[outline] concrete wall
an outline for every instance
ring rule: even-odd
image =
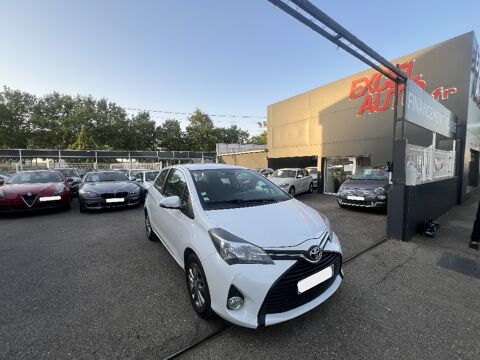
[[[259,151],[238,153],[227,154],[223,154],[219,156],[219,161],[222,163],[241,166],[249,168],[264,168],[268,167],[267,164],[267,150],[263,151]]]
[[[267,139],[270,158],[314,156],[318,158],[340,156],[371,156],[373,164],[379,164],[391,160],[392,147],[393,119],[393,95],[389,101],[389,86],[386,78],[372,70],[365,71],[268,106],[268,134]],[[403,64],[403,68],[411,77],[424,84],[427,92],[432,93],[452,89],[443,100],[439,95],[439,100],[458,116],[459,122],[465,124],[467,119],[470,84],[470,69],[474,36],[471,32],[394,60],[394,64]],[[431,139],[430,132],[410,125],[406,130],[408,142],[426,146]],[[373,109],[368,107],[368,97],[374,102],[378,96],[378,107]],[[364,93],[362,89],[372,80],[372,87]],[[472,140],[476,146],[480,145],[480,138]],[[374,92],[383,88],[386,90]],[[366,110],[361,112],[363,106]]]

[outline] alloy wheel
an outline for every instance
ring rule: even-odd
[[[191,263],[188,269],[188,280],[190,296],[192,297],[193,302],[195,306],[198,310],[202,310],[204,308],[206,295],[205,294],[205,283],[200,270],[196,263]]]

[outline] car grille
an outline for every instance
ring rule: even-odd
[[[335,280],[341,269],[342,261],[342,257],[339,253],[331,252],[324,252],[319,263],[315,264],[310,263],[303,259],[299,260],[285,273],[281,277],[268,292],[260,311],[260,315],[279,313],[285,312],[294,309],[307,303],[313,300],[319,296],[330,287]],[[302,293],[298,294],[297,282],[326,268],[333,264],[334,268],[333,277]]]
[[[115,193],[105,193],[101,194],[101,197],[105,199],[113,198],[117,198],[126,197],[128,196],[128,192],[119,192]]]
[[[29,207],[32,206],[35,201],[37,197],[37,194],[33,194],[29,195],[25,194],[21,196],[24,201]]]

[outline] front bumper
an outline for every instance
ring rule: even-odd
[[[134,206],[141,205],[143,197],[141,193],[140,195],[130,195],[123,197],[124,201],[120,202],[107,202],[107,199],[102,197],[92,198],[87,198],[80,195],[80,200],[85,208],[90,210],[97,210],[107,208],[129,207]]]
[[[331,296],[339,287],[343,278],[343,273],[341,269],[341,260],[340,249],[335,248],[334,244],[329,242],[324,252],[336,253],[340,259],[340,264],[331,279],[324,281],[301,295],[311,292],[308,301],[298,302],[293,301],[294,307],[285,311],[277,312],[267,311],[268,307],[273,310],[273,306],[267,307],[267,299],[271,300],[272,290],[295,265],[299,260],[274,260],[274,265],[247,264],[229,265],[215,252],[202,261],[208,282],[210,293],[212,310],[229,322],[245,327],[254,328],[261,326],[268,326],[292,319],[318,306]],[[233,284],[244,297],[244,305],[238,310],[230,310],[226,307],[229,290]],[[301,280],[310,275],[298,275]],[[296,290],[297,283],[295,281],[294,285]],[[291,301],[287,297],[285,301]]]
[[[39,201],[39,196],[30,207],[21,198],[9,199],[4,199],[0,200],[0,213],[12,213],[29,212],[33,212],[52,209],[58,209],[67,207],[70,203],[70,197],[68,193],[64,193],[59,200],[47,201]]]
[[[387,204],[387,198],[380,199],[375,195],[370,195],[364,196],[364,200],[360,200],[348,199],[348,195],[337,194],[337,201],[339,205],[356,207],[377,208],[386,208]]]

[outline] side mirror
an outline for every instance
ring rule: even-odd
[[[303,178],[303,175],[299,174],[298,176],[297,174],[297,179]]]
[[[173,209],[178,209],[182,208],[182,206],[181,199],[177,196],[172,196],[162,199],[159,203],[160,207],[164,208]]]
[[[138,182],[142,182],[142,179],[140,178],[136,178],[135,181]]]
[[[69,177],[66,178],[67,183],[69,183],[73,182],[73,178]]]
[[[130,176],[132,177],[129,177],[130,182],[131,181],[135,181],[136,179],[137,178]]]

